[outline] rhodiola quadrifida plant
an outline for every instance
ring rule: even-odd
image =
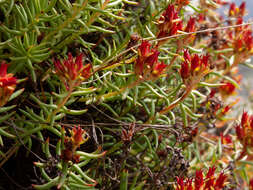
[[[238,5],[224,0],[201,0],[197,1],[183,0],[25,0],[1,0],[0,5],[0,189],[36,189],[43,190],[54,189],[77,190],[81,189],[126,190],[144,190],[159,189],[192,190],[253,189],[253,116],[250,110],[245,110],[241,113],[233,114],[240,107],[236,96],[243,76],[238,74],[238,65],[252,66],[248,61],[253,53],[252,25],[243,17],[248,13],[245,1]],[[226,11],[222,14],[219,8]]]

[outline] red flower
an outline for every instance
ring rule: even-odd
[[[138,57],[136,61],[135,68],[135,73],[138,75],[143,75],[144,70],[145,62],[148,56],[150,56],[150,51],[151,45],[148,41],[144,40],[146,41],[142,41],[142,42],[138,49]]]
[[[184,178],[180,177],[178,177],[176,178],[177,182],[177,189],[175,190],[184,190]]]
[[[178,28],[182,28],[182,22],[177,23],[179,24],[173,24],[171,28],[168,36],[172,36],[178,33],[176,32],[181,29]],[[162,35],[158,36],[161,37],[162,37]]]
[[[249,117],[248,113],[244,111],[242,115],[241,121],[241,125],[244,126],[248,125],[249,123],[248,124],[249,118]]]
[[[91,72],[92,66],[91,64],[88,64],[84,66],[81,72],[81,76],[85,79],[89,78],[91,76]]]
[[[174,5],[168,5],[167,10],[166,8],[165,13],[164,11],[162,15],[165,19],[165,21],[170,22],[171,22],[175,19],[178,19],[178,14],[176,10],[175,9]]]
[[[246,150],[251,149],[253,149],[253,115],[249,115],[247,112],[243,112],[241,120],[241,123],[235,126],[236,134],[238,139],[243,146],[243,149],[239,158],[242,158],[246,153],[250,154],[250,152]]]
[[[141,56],[146,57],[149,55],[150,51],[151,45],[148,41],[144,40],[139,47],[139,49],[138,49],[140,53]]]
[[[192,17],[190,17],[190,19],[188,21],[187,25],[184,30],[184,31],[188,33],[195,32],[196,30],[196,19]],[[191,35],[187,35],[184,39],[184,44],[186,44],[190,43],[194,40],[195,36],[195,34],[189,34]]]
[[[180,71],[181,76],[183,79],[187,79],[190,75],[190,67],[188,62],[186,61],[182,63]]]
[[[216,190],[222,190],[225,185],[224,184],[227,178],[227,177],[224,173],[220,173],[219,177],[218,178],[215,183],[215,187],[214,185],[215,189]]]
[[[161,17],[160,18],[158,22],[159,22],[158,27],[159,31],[157,35],[157,38],[160,38],[169,36],[174,35],[176,34],[178,30],[182,30],[182,22],[178,16],[178,14],[174,6],[175,5],[168,5],[167,9],[163,12]]]
[[[190,18],[185,29],[185,32],[194,32],[196,29],[195,22],[196,24],[196,19],[192,17],[190,17]]]
[[[161,52],[159,52],[156,50],[152,50],[152,51],[151,55],[148,56],[145,61],[148,66],[153,67],[154,63],[157,63],[158,61],[158,57],[160,53]]]
[[[232,83],[228,82],[222,82],[223,85],[219,87],[220,93],[223,95],[229,95],[233,94],[236,88]]]
[[[205,54],[207,55],[202,55],[202,60],[201,60],[203,65],[206,67],[208,66],[209,56],[209,54]]]
[[[204,74],[208,69],[208,62],[209,56],[207,55],[200,57],[196,54],[190,55],[188,50],[184,50],[184,60],[186,60],[182,63],[180,71],[181,76],[186,83],[186,79],[193,79],[193,77],[197,77],[200,75]]]
[[[234,17],[244,16],[246,13],[246,8],[245,10],[246,6],[246,3],[244,2],[243,1],[239,7],[238,7],[234,4],[236,3],[231,3],[230,6],[229,12],[229,16]]]
[[[184,180],[182,177],[177,177],[176,179],[177,181],[176,190],[217,190],[221,190],[224,188],[227,177],[224,173],[220,173],[220,174],[217,179],[215,176],[215,172],[216,168],[214,167],[211,168],[210,167],[205,177],[204,178],[202,170],[197,170],[194,182],[194,184],[192,183],[192,179],[190,179],[188,178]]]
[[[68,54],[68,59],[63,60],[63,63],[61,63],[58,59],[54,60],[54,65],[56,70],[56,74],[59,75],[59,76],[66,86],[67,90],[71,84],[75,86],[78,86],[81,81],[86,79],[90,77],[91,73],[91,65],[89,64],[84,67],[82,59],[83,59],[83,56],[82,52],[79,56],[78,55],[74,61],[74,59],[71,53]]]
[[[233,44],[232,45],[236,53],[247,52],[251,54],[253,49],[253,44],[252,29],[247,26],[241,27],[243,26],[236,28],[236,33],[233,37],[232,35]],[[242,22],[239,18],[238,21],[238,22]]]
[[[238,125],[234,128],[236,128],[236,133],[239,140],[242,141],[245,136],[245,133],[243,129],[240,125]]]
[[[244,16],[246,12],[246,8],[245,10],[246,6],[246,2],[242,2],[240,6],[239,7],[239,14],[240,16]]]
[[[0,88],[2,88],[15,85],[17,84],[17,80],[14,76],[13,78],[13,74],[9,73],[8,75],[7,72],[8,64],[4,63],[4,61],[3,61],[0,66]]]
[[[199,70],[201,65],[200,61],[200,57],[196,54],[194,55],[193,56],[191,60],[191,72],[194,73],[194,72]]]
[[[189,61],[191,61],[191,57],[189,52],[186,48],[184,51],[184,57],[185,61],[191,62]]]
[[[87,139],[84,139],[83,136],[86,132],[87,131],[83,130],[79,125],[78,127],[74,127],[72,130],[72,139],[73,143],[75,146],[79,146],[84,143]]]
[[[0,107],[7,103],[8,100],[10,96],[11,96],[15,89],[16,88],[17,80],[13,75],[12,73],[7,73],[7,71],[8,65],[3,61],[0,66]]]
[[[195,182],[195,190],[200,190],[200,189],[203,185],[204,183],[203,174],[202,170],[196,170],[195,180],[194,184]]]
[[[186,179],[185,183],[184,180],[184,178],[180,177],[178,177],[176,178],[177,182],[177,186],[176,190],[190,190],[194,189],[192,187],[192,179]]]
[[[61,159],[66,162],[71,161],[75,163],[77,163],[79,162],[79,158],[80,156],[75,153],[77,148],[82,144],[88,140],[88,136],[86,134],[86,131],[84,130],[79,126],[77,127],[75,127],[70,131],[71,135],[70,137],[66,136],[64,139],[64,148],[61,153]],[[85,134],[86,136],[86,138],[84,138],[84,136]]]
[[[153,75],[158,76],[162,73],[167,66],[167,65],[163,63],[165,62],[157,62],[154,66],[152,73]]]
[[[231,3],[229,11],[229,16],[233,16],[237,13],[235,12],[239,12],[235,9],[237,8],[234,2],[232,3]]]
[[[214,166],[210,168],[209,168],[208,172],[206,176],[207,179],[205,183],[205,188],[203,189],[211,189],[211,187],[213,187],[215,179],[214,175],[215,173],[216,168]]]
[[[144,78],[148,79],[152,79],[158,77],[164,70],[166,66],[162,61],[162,63],[158,62],[158,57],[160,53],[157,49],[149,49],[151,48],[151,44],[147,41],[143,41],[138,50],[138,56],[135,65],[135,74],[139,76],[144,79]]]
[[[213,177],[216,169],[213,165],[213,167],[209,168],[208,172],[206,176],[208,178],[209,178]]]

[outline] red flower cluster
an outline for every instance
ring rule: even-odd
[[[189,18],[191,19],[189,19],[187,24],[184,30],[184,32],[191,33],[191,32],[195,32],[196,30],[196,19],[192,17]],[[195,34],[191,34],[187,35],[186,38],[185,36],[183,41],[182,41],[184,45],[186,45],[192,42],[192,40],[193,42],[195,38]]]
[[[7,75],[7,71],[8,65],[3,61],[0,66],[0,107],[4,105],[8,100],[10,96],[11,96],[15,89],[16,88],[17,80],[13,75],[12,73],[8,73]]]
[[[74,127],[70,133],[71,133],[71,137],[65,137],[64,142],[64,149],[62,150],[61,157],[65,162],[71,161],[75,163],[77,163],[79,162],[79,158],[80,156],[75,154],[76,149],[82,144],[88,140],[88,136],[84,130],[79,126],[78,127]],[[85,139],[84,137],[85,135]]]
[[[217,177],[214,176],[216,168],[214,167],[211,168],[210,167],[204,179],[203,175],[203,171],[201,170],[197,170],[196,173],[194,181],[194,185],[193,183],[193,179],[189,179],[188,177],[185,181],[182,177],[177,177],[177,181],[176,190],[217,190],[221,190],[224,188],[227,177],[224,173],[219,173],[221,174]]]
[[[72,141],[75,146],[78,147],[86,141],[88,139],[84,139],[83,137],[84,133],[85,135],[86,133],[87,132],[82,129],[81,128],[80,126],[73,128],[72,131]]]
[[[233,40],[233,48],[234,48],[236,53],[247,52],[252,53],[253,49],[253,41],[252,32],[251,28],[247,27],[240,27],[237,29],[241,28],[241,31],[236,33]]]
[[[189,33],[190,32],[194,32],[196,29],[195,22],[196,24],[196,19],[192,17],[191,16],[188,22],[184,31]]]
[[[83,66],[83,60],[82,62],[83,56],[83,54],[80,54],[80,55],[76,57],[75,62],[71,53],[68,54],[68,59],[64,60],[63,63],[58,60],[59,59],[54,60],[55,70],[56,68],[56,73],[64,83],[67,89],[71,86],[69,85],[78,86],[80,82],[84,80],[89,78],[91,74],[91,64],[87,64],[86,66]]]
[[[187,32],[187,33],[196,31],[196,19],[191,17],[190,18],[185,28],[183,30],[183,24],[181,19],[178,15],[178,13],[174,5],[169,5],[165,11],[163,13],[160,18],[158,22],[158,29],[159,31],[157,35],[157,38],[161,38],[170,36],[174,35],[178,33],[178,31],[182,31]],[[179,5],[182,6],[182,2],[183,4],[184,5],[190,3],[186,0],[178,0]],[[194,35],[190,35],[185,38],[189,39],[192,39],[192,36]],[[188,40],[187,43],[189,43]]]
[[[207,55],[202,55],[202,57],[196,54],[190,55],[188,50],[184,50],[184,62],[182,63],[180,72],[181,76],[185,83],[187,83],[188,78],[189,79],[193,82],[193,78],[201,75],[201,76],[207,72],[209,68],[208,66],[208,62],[209,56]]]
[[[236,130],[236,134],[238,139],[241,143],[243,146],[243,150],[241,154],[240,158],[244,156],[251,147],[252,150],[253,146],[253,115],[249,115],[247,112],[243,112],[241,120],[241,121],[242,122],[235,127]]]
[[[246,13],[246,8],[245,10],[246,6],[246,3],[244,2],[243,1],[239,7],[238,7],[234,4],[236,3],[231,3],[230,6],[229,12],[229,16],[234,17],[241,17],[245,15]]]
[[[229,43],[228,46],[234,49],[235,59],[233,67],[238,64],[245,61],[247,59],[253,54],[253,41],[252,30],[251,26],[247,25],[242,25],[244,26],[239,26],[233,29],[228,30],[227,33],[227,38]],[[244,23],[242,17],[237,17],[237,18],[231,21],[230,23],[231,25],[235,24],[239,25]]]
[[[159,20],[158,28],[159,30],[159,34],[158,32],[157,38],[165,37],[174,35],[176,34],[178,30],[182,30],[183,24],[182,26],[182,21],[178,16],[178,14],[174,6],[175,5],[168,5],[167,9],[164,11]]]
[[[163,72],[166,67],[166,66],[167,65],[162,62],[158,62],[158,55],[161,53],[156,49],[151,49],[151,44],[147,41],[143,41],[138,50],[138,57],[136,61],[135,68],[135,74],[139,76],[143,79],[152,79],[156,78]]]
[[[219,90],[221,94],[223,97],[226,96],[232,95],[235,91],[236,87],[234,86],[235,85],[229,82],[223,82],[220,84],[224,84],[223,85],[219,87]]]

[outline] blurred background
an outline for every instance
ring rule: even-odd
[[[253,69],[246,66],[242,64],[240,64],[239,67],[239,72],[242,76],[242,80],[241,82],[240,89],[238,89],[238,93],[236,97],[233,98],[240,98],[239,105],[239,109],[234,110],[235,114],[239,114],[240,115],[243,110],[249,110],[249,111],[253,110]],[[247,12],[248,14],[244,17],[244,21],[247,22],[252,22],[253,20],[253,0],[225,0],[228,2],[235,2],[235,3],[238,7],[242,2],[246,2],[246,6]],[[227,10],[228,12],[229,6],[228,4],[226,7],[226,10],[223,9],[221,10],[222,14],[225,14]],[[252,56],[250,63],[253,65],[253,58]]]
[[[242,109],[253,110],[253,69],[250,68],[244,65],[240,64],[239,67],[239,71],[242,75],[243,77],[241,83],[241,89],[238,90],[239,96],[241,96],[240,100],[241,108]],[[244,18],[245,21],[253,21],[253,0],[245,0],[247,9],[248,13]],[[242,0],[231,0],[231,2],[235,2],[238,6],[239,5],[244,1]],[[253,66],[253,56],[251,59],[251,63]]]

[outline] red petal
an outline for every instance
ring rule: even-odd
[[[194,32],[195,30],[195,18],[191,17],[190,18],[188,22],[186,27],[185,32]]]
[[[76,57],[75,63],[77,66],[77,71],[80,71],[82,69],[83,65],[83,55],[85,54],[81,53],[78,57]]]
[[[190,74],[190,70],[188,62],[187,63],[186,61],[182,63],[180,73],[182,78],[184,79],[188,78]]]
[[[0,66],[0,77],[2,77],[6,76],[7,72],[8,64],[7,64],[3,61]]]
[[[215,186],[216,187],[220,188],[221,190],[224,186],[224,184],[227,178],[227,176],[223,173],[221,173],[216,181]]]
[[[150,50],[151,44],[147,41],[143,41],[139,47],[139,48],[141,55],[139,56],[144,56],[144,57],[148,56],[149,52],[150,54]]]
[[[17,84],[17,79],[14,77],[7,77],[3,78],[0,78],[0,87],[3,87],[15,85]]]
[[[156,63],[158,60],[158,56],[160,53],[160,52],[156,50],[155,49],[151,55],[147,57],[146,62],[151,68],[155,62]]]
[[[189,52],[188,49],[185,49],[184,52],[184,57],[185,61],[191,62],[189,61],[191,61],[191,57]]]

